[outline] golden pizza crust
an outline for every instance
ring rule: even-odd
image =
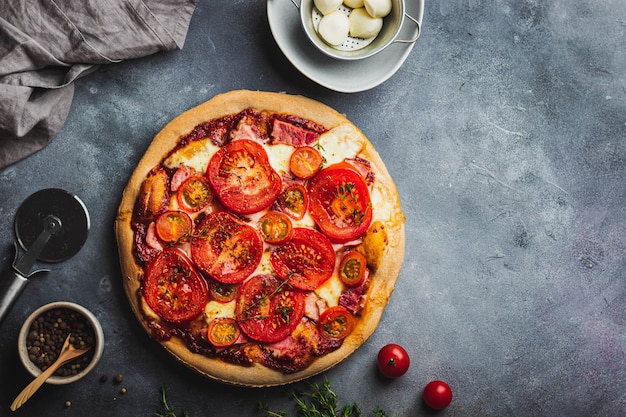
[[[402,265],[405,247],[404,224],[405,219],[395,185],[378,153],[363,134],[355,128],[366,145],[359,155],[371,162],[377,183],[382,187],[384,200],[393,204],[393,213],[384,222],[389,244],[371,277],[371,284],[367,292],[367,302],[361,318],[352,334],[346,338],[340,348],[314,361],[307,369],[291,374],[285,374],[257,364],[247,368],[190,352],[182,340],[174,338],[161,343],[173,356],[188,367],[209,378],[230,384],[255,387],[281,385],[301,380],[322,372],[339,363],[364,343],[377,327],[384,309],[392,293]],[[143,181],[151,169],[159,164],[167,153],[174,147],[180,138],[188,134],[195,126],[206,121],[252,108],[290,114],[311,120],[329,129],[345,123],[352,124],[346,117],[326,105],[308,98],[281,93],[259,92],[240,90],[222,94],[180,115],[164,127],[155,137],[134,171],[124,191],[115,224],[119,255],[125,290],[133,311],[146,330],[150,333],[137,295],[141,285],[142,269],[136,264],[133,249],[134,234],[131,228],[131,221],[134,205]]]

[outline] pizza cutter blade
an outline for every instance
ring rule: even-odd
[[[86,207],[78,197],[64,190],[56,188],[51,188],[38,191],[26,199],[17,210],[15,221],[15,258],[10,268],[6,269],[0,276],[0,324],[28,282],[30,277],[39,272],[49,271],[46,269],[31,270],[37,261],[55,263],[67,260],[78,252],[86,240],[90,224],[89,216]],[[26,252],[19,256],[18,245]]]

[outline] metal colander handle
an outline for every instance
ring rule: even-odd
[[[405,17],[412,21],[416,25],[417,29],[417,33],[416,35],[413,39],[409,40],[395,40],[391,43],[399,43],[412,44],[416,42],[420,36],[421,34],[421,27],[420,23],[416,19],[409,15],[409,14],[405,13]]]

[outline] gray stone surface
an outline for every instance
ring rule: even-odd
[[[113,229],[115,213],[125,183],[155,133],[171,118],[218,93],[243,88],[304,94],[333,106],[354,121],[375,144],[397,184],[407,218],[407,251],[403,270],[379,329],[359,351],[326,374],[343,403],[358,402],[365,412],[379,405],[391,416],[425,416],[434,414],[420,403],[421,390],[430,379],[445,379],[455,391],[452,405],[439,416],[621,416],[626,414],[626,267],[626,8],[623,0],[487,1],[426,1],[422,35],[401,70],[379,87],[361,93],[341,94],[316,85],[293,68],[274,43],[268,27],[264,1],[201,1],[193,19],[184,49],[105,67],[77,82],[75,100],[63,131],[48,147],[28,159],[0,171],[0,259],[5,267],[12,261],[13,219],[20,202],[40,188],[61,187],[78,194],[89,208],[92,225],[87,243],[78,255],[33,279],[0,328],[0,415],[9,415],[8,406],[30,378],[17,359],[16,338],[23,318],[43,303],[65,299],[86,305],[101,320],[106,336],[104,357],[92,374],[71,386],[46,386],[15,415],[42,416],[151,416],[159,408],[159,386],[169,386],[170,402],[180,416],[184,408],[193,416],[261,416],[255,406],[260,400],[296,415],[284,392],[307,386],[304,382],[288,388],[250,389],[230,387],[204,379],[177,363],[144,333],[131,312],[122,287]],[[390,341],[404,345],[413,359],[410,371],[399,380],[387,381],[376,374],[375,359],[378,349]],[[111,382],[118,372],[126,376],[120,386]]]

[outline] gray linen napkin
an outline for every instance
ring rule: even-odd
[[[190,20],[199,0],[0,0],[0,169],[19,161],[46,146],[61,129],[69,111],[74,92],[73,81],[95,69],[98,65],[114,63],[124,60],[182,48],[185,40]]]

